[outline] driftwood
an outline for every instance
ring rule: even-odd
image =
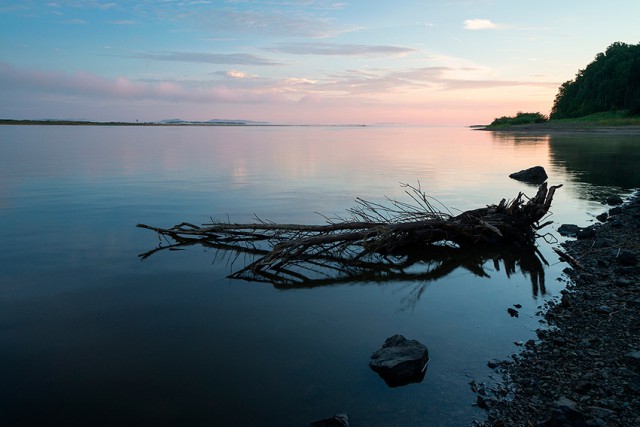
[[[455,215],[435,209],[433,201],[421,189],[404,184],[412,200],[411,204],[389,199],[386,205],[357,199],[357,206],[349,210],[350,218],[325,218],[328,223],[320,225],[278,224],[257,219],[256,223],[240,224],[213,221],[201,226],[183,222],[168,229],[141,224],[136,226],[157,232],[168,243],[139,256],[145,258],[164,249],[174,250],[189,245],[198,244],[220,250],[252,255],[254,259],[244,267],[232,273],[229,277],[258,281],[265,281],[284,286],[298,285],[309,286],[319,285],[327,281],[362,279],[369,280],[387,280],[415,274],[409,269],[417,263],[430,266],[416,278],[435,280],[458,266],[464,266],[476,274],[483,275],[482,264],[488,259],[478,253],[495,251],[495,248],[515,247],[528,254],[536,252],[534,244],[538,231],[551,222],[541,223],[549,211],[555,190],[562,185],[547,187],[546,183],[541,185],[533,198],[528,198],[522,193],[512,200]],[[515,258],[503,255],[493,257],[495,264],[502,258],[507,274],[519,263],[522,270],[530,269],[534,290],[538,285],[539,269],[528,255]],[[465,258],[461,253],[474,254]]]
[[[570,255],[558,248],[553,248],[553,250],[557,253],[561,260],[565,261],[575,268],[579,270],[584,270],[584,266],[576,259]]]

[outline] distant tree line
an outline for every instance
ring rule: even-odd
[[[640,115],[640,44],[630,45],[620,42],[615,42],[607,48],[604,53],[598,53],[593,61],[585,69],[578,72],[575,78],[562,84],[556,97],[550,115],[550,119],[575,118],[601,112],[616,110],[626,110],[633,115]]]

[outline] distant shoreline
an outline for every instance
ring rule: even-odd
[[[279,126],[267,123],[258,123],[237,121],[201,122],[125,122],[111,121],[107,122],[72,120],[28,120],[6,119],[0,119],[0,125],[46,125],[69,126],[164,126],[251,126]]]
[[[369,125],[363,124],[337,124],[333,125],[319,124],[276,124],[267,122],[237,121],[194,122],[185,121],[173,122],[124,122],[112,121],[108,122],[92,121],[70,120],[29,120],[7,119],[0,119],[0,125],[23,126],[134,126],[157,127],[195,127],[199,126],[206,127],[311,127],[315,126],[320,127],[366,127]]]

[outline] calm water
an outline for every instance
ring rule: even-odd
[[[359,281],[312,288],[287,289],[225,278],[244,261],[200,247],[160,252],[141,262],[137,255],[157,247],[158,236],[134,226],[138,222],[165,227],[184,221],[203,224],[212,218],[250,223],[254,214],[276,222],[323,223],[320,214],[343,214],[357,196],[374,201],[404,197],[400,182],[417,184],[451,209],[467,210],[516,196],[521,191],[533,196],[535,188],[509,179],[507,174],[536,164],[546,167],[552,184],[563,184],[554,201],[552,234],[563,221],[585,225],[605,209],[598,201],[611,191],[626,193],[640,186],[640,138],[580,135],[527,137],[494,134],[460,128],[175,127],[4,127],[0,128],[0,425],[78,425],[299,426],[346,411],[353,426],[467,425],[484,413],[471,405],[476,400],[467,382],[491,380],[487,360],[507,357],[518,349],[512,342],[532,338],[539,324],[534,312],[561,289],[561,264],[542,240],[540,249],[550,263],[541,287],[519,270],[508,278],[502,262],[483,265],[490,277],[478,277],[461,266],[440,280],[409,279],[380,282]],[[423,382],[390,389],[368,366],[369,357],[387,338],[397,332],[427,344],[432,358]],[[520,317],[511,319],[506,310],[521,303]]]

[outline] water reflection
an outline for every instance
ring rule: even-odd
[[[270,253],[269,250],[256,247],[244,247],[216,242],[202,238],[184,238],[180,243],[163,245],[139,255],[143,260],[162,250],[179,250],[196,245],[216,250],[214,262],[224,262],[232,272],[228,277],[256,282],[268,283],[279,289],[297,289],[360,283],[379,283],[396,282],[408,285],[406,297],[402,299],[402,309],[413,309],[420,300],[429,284],[442,278],[459,269],[465,270],[478,277],[490,278],[491,268],[497,272],[503,271],[507,278],[519,273],[529,277],[533,297],[546,294],[544,265],[549,265],[535,245],[523,246],[508,245],[500,247],[492,246],[475,246],[468,249],[446,245],[421,246],[410,250],[404,248],[401,254],[382,254],[372,253],[356,265],[341,261],[333,257],[321,257],[296,265],[295,269],[289,267],[273,273],[252,274],[246,267],[234,268],[238,263],[251,265]]]
[[[517,133],[501,132],[491,132],[492,140],[498,143],[515,144],[520,146],[527,145],[543,145],[548,143],[549,137],[548,135],[530,135]]]
[[[556,167],[566,169],[569,175],[597,187],[614,187],[626,190],[640,187],[640,170],[637,165],[640,161],[640,136],[634,135],[567,135],[560,134],[547,136],[550,149],[550,162]]]
[[[493,143],[507,146],[511,145],[521,154],[540,150],[544,146],[548,147],[548,163],[554,175],[563,177],[576,184],[577,196],[585,200],[600,200],[613,191],[623,192],[640,187],[640,170],[637,166],[640,161],[640,135],[597,133],[560,133],[539,135],[505,132],[490,132]]]

